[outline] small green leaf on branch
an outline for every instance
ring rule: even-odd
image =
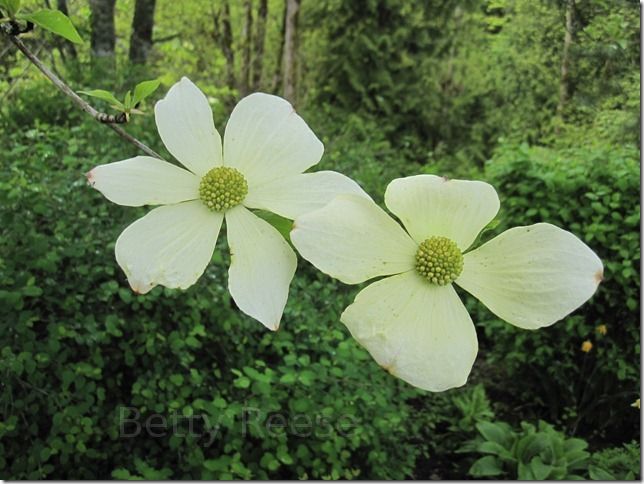
[[[157,79],[154,80],[144,81],[136,85],[134,89],[134,93],[132,101],[133,105],[135,106],[153,93],[159,86],[161,82]]]
[[[79,91],[80,94],[82,94],[100,99],[109,102],[114,109],[121,111],[126,111],[125,105],[116,99],[116,98],[111,92],[103,90],[97,89],[96,90],[86,91]]]
[[[82,39],[68,17],[60,11],[56,10],[43,9],[33,13],[27,14],[21,14],[19,18],[33,23],[45,29],[74,43],[82,43]]]

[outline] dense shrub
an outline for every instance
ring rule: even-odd
[[[510,400],[541,417],[566,424],[570,432],[617,441],[639,436],[639,413],[629,406],[639,396],[640,352],[639,334],[640,190],[638,155],[637,150],[605,146],[558,151],[524,146],[504,146],[487,165],[486,176],[499,192],[501,199],[498,232],[512,226],[542,222],[550,222],[573,232],[597,252],[604,264],[604,280],[593,298],[569,317],[551,327],[532,332],[517,329],[482,313],[481,318],[490,318],[485,325],[487,360],[504,382],[513,381],[511,388],[504,383],[497,388]],[[580,350],[583,340],[590,340],[595,346],[586,354]],[[605,324],[606,335],[596,328]]]
[[[621,149],[578,149],[570,152],[511,146],[500,149],[483,176],[475,166],[418,157],[418,147],[393,146],[373,119],[328,107],[304,113],[326,144],[326,154],[319,168],[340,170],[358,180],[380,203],[387,183],[394,178],[424,171],[464,178],[486,178],[498,188],[502,201],[499,227],[485,234],[484,239],[509,226],[544,221],[555,223],[581,236],[604,259],[606,279],[594,299],[564,321],[537,332],[514,329],[468,298],[482,347],[468,386],[438,395],[418,391],[386,374],[351,338],[337,318],[356,292],[313,270],[301,260],[280,331],[272,334],[236,309],[226,290],[227,248],[223,239],[205,276],[187,292],[157,288],[145,296],[134,296],[113,257],[114,242],[122,229],[146,210],[116,207],[87,186],[83,173],[94,165],[128,157],[134,151],[91,119],[78,126],[74,115],[60,121],[66,128],[49,126],[47,113],[24,120],[18,105],[12,122],[24,124],[3,137],[8,162],[0,175],[0,275],[4,283],[0,289],[0,387],[0,476],[15,478],[376,478],[458,478],[465,475],[477,456],[457,452],[475,434],[477,423],[497,418],[515,423],[542,418],[573,434],[590,438],[590,451],[637,438],[639,413],[629,405],[638,397],[639,191],[636,153]],[[631,447],[591,459],[595,475],[630,475],[637,459]],[[127,128],[160,152],[165,153],[156,135],[153,118],[148,115]],[[590,354],[579,351],[585,338],[595,343]],[[607,325],[606,336],[595,331],[599,324]],[[26,89],[24,102],[39,94]]]
[[[226,289],[227,249],[222,242],[208,271],[196,286],[184,292],[157,288],[145,296],[134,296],[113,257],[114,242],[121,229],[145,211],[114,206],[88,187],[82,174],[95,164],[123,157],[123,145],[97,142],[108,134],[98,125],[88,124],[81,129],[32,129],[14,134],[8,155],[12,165],[0,174],[1,275],[0,312],[4,330],[0,333],[1,363],[0,476],[15,478],[100,478],[137,476],[148,478],[351,478],[402,478],[413,473],[416,459],[427,446],[417,440],[421,427],[431,427],[431,413],[417,414],[414,402],[425,398],[422,393],[384,373],[349,336],[337,317],[356,291],[342,291],[338,284],[301,262],[280,331],[272,333],[234,308]],[[154,414],[152,430],[128,438]],[[158,428],[163,417],[170,429]],[[194,433],[187,432],[193,416]],[[203,435],[208,428],[217,436]]]

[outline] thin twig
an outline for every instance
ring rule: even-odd
[[[121,127],[114,124],[105,122],[106,119],[115,118],[97,110],[79,96],[62,80],[51,71],[48,67],[43,64],[37,56],[33,54],[20,38],[7,33],[5,29],[0,29],[6,34],[9,39],[38,69],[62,92],[67,96],[81,109],[98,121],[115,131],[119,136],[132,144],[150,156],[161,159],[161,156],[146,145],[126,132]]]

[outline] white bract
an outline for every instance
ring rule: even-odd
[[[290,238],[301,255],[322,271],[348,284],[356,284],[378,276],[388,276],[364,288],[340,317],[359,343],[365,347],[377,362],[391,373],[415,386],[432,391],[441,391],[465,384],[477,354],[478,346],[474,324],[451,283],[455,283],[478,298],[497,316],[518,327],[532,330],[553,324],[577,308],[592,296],[602,278],[603,266],[596,254],[573,234],[546,223],[510,229],[477,248],[467,252],[481,231],[497,214],[500,203],[492,185],[478,181],[448,180],[429,174],[393,180],[386,190],[385,203],[404,225],[406,231],[371,200],[351,195],[338,196],[326,206],[296,219]]]
[[[232,113],[225,130],[223,142],[215,127],[207,98],[188,78],[182,78],[155,107],[155,118],[160,137],[168,150],[187,170],[156,158],[141,156],[96,167],[88,173],[89,182],[112,202],[127,206],[162,205],[127,227],[116,241],[116,257],[134,291],[144,294],[157,285],[184,289],[194,284],[203,273],[211,259],[222,223],[225,218],[231,257],[228,285],[231,295],[241,310],[274,331],[278,328],[296,266],[296,257],[289,245],[274,227],[251,212],[249,208],[267,210],[290,219],[323,206],[340,193],[351,193],[367,197],[356,183],[337,172],[327,171],[303,174],[305,170],[317,164],[323,153],[323,144],[286,100],[268,94],[254,93],[241,100]]]

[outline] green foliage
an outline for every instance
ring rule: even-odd
[[[458,395],[453,398],[453,403],[462,414],[462,416],[451,430],[467,432],[471,431],[477,423],[493,420],[494,414],[489,401],[486,395],[483,385],[479,384],[472,387],[471,392],[466,394]]]
[[[0,7],[10,18],[14,18],[19,11],[21,6],[21,0],[0,0]]]
[[[280,331],[269,332],[234,308],[226,288],[227,248],[222,240],[210,268],[198,284],[186,292],[158,288],[143,296],[134,296],[113,258],[113,245],[120,230],[144,212],[104,203],[100,195],[88,187],[82,174],[95,164],[123,157],[121,143],[106,145],[104,127],[90,121],[72,129],[49,127],[13,133],[8,154],[12,168],[0,174],[0,226],[5,227],[0,245],[0,269],[6,276],[0,296],[0,318],[12,324],[0,334],[2,380],[7,388],[0,397],[0,405],[4,410],[0,435],[0,474],[17,478],[189,478],[193,479],[242,478],[402,478],[411,474],[426,446],[412,439],[434,416],[417,414],[413,402],[423,394],[383,372],[338,323],[338,316],[353,296],[341,290],[338,284],[302,263]],[[178,422],[176,432],[169,423],[163,436],[158,428],[145,429],[145,423],[155,415]],[[137,428],[132,414],[120,412],[133,406],[140,414],[141,433],[127,437]],[[188,432],[189,417],[194,417],[194,433]],[[42,169],[53,164],[57,170]]]
[[[160,80],[150,80],[138,83],[134,89],[134,93],[132,96],[132,91],[128,90],[122,102],[117,99],[113,93],[105,90],[98,89],[87,91],[79,91],[79,93],[92,97],[97,98],[110,103],[110,107],[127,115],[131,114],[141,114],[142,112],[137,109],[140,103],[155,92],[160,85]]]
[[[82,39],[69,18],[64,14],[58,10],[42,9],[35,12],[27,14],[21,14],[19,18],[33,23],[45,29],[74,43],[82,44]]]
[[[557,431],[548,423],[541,421],[536,426],[522,421],[520,431],[514,431],[511,426],[504,422],[482,422],[475,425],[481,436],[467,445],[467,449],[485,455],[474,462],[469,471],[470,475],[476,478],[485,477],[494,477],[524,480],[572,480],[583,479],[590,454],[586,451],[587,443],[581,439],[569,438]]]
[[[535,2],[531,0],[493,0],[402,2],[391,0],[372,0],[357,2],[327,1],[313,3],[307,14],[305,49],[313,67],[305,80],[307,97],[338,106],[350,112],[373,115],[388,121],[381,127],[395,147],[416,139],[423,147],[415,155],[452,160],[462,166],[473,161],[481,165],[489,157],[500,139],[560,145],[563,136],[569,144],[574,133],[603,130],[623,142],[636,144],[639,134],[639,11],[635,2],[595,0],[578,3],[575,37],[569,60],[569,87],[572,97],[564,107],[563,119],[557,113],[560,101],[562,50],[565,33],[565,2]]]
[[[0,336],[0,475],[13,478],[142,479],[394,478],[461,479],[469,472],[482,477],[541,477],[639,478],[639,455],[639,435],[639,412],[629,405],[639,396],[639,151],[639,12],[635,2],[607,0],[576,1],[575,37],[570,52],[570,97],[559,111],[566,2],[519,0],[339,1],[301,2],[297,109],[326,146],[319,168],[341,171],[358,181],[379,204],[390,179],[422,173],[491,181],[500,192],[502,211],[477,244],[512,226],[546,221],[572,231],[597,251],[605,265],[605,279],[593,299],[562,322],[532,333],[509,326],[464,294],[478,333],[481,351],[467,386],[440,394],[422,393],[384,373],[339,323],[339,315],[359,289],[337,284],[300,259],[281,330],[272,334],[236,309],[226,290],[227,248],[223,237],[204,277],[187,292],[157,288],[143,297],[133,294],[112,255],[117,235],[146,210],[116,207],[88,188],[82,174],[94,166],[135,155],[136,151],[75,108],[13,49],[0,57],[0,140],[6,162],[0,174],[0,320],[4,322]],[[116,57],[113,67],[99,77],[91,67],[89,42],[77,47],[74,59],[41,28],[22,39],[42,56],[71,84],[126,113],[186,75],[205,91],[220,131],[239,95],[238,86],[226,84],[227,63],[215,40],[210,2],[156,3],[153,47],[147,65],[133,68],[126,63],[134,0],[118,0]],[[281,94],[280,57],[283,1],[269,0],[267,34],[259,90]],[[244,69],[243,2],[230,2],[235,77]],[[126,129],[170,160],[157,135],[153,116],[144,116]],[[88,2],[68,2],[71,18],[86,39],[90,31]],[[40,8],[36,0],[0,0],[3,15]],[[262,212],[287,238],[291,221]],[[541,419],[589,442],[566,438]],[[579,349],[586,339],[594,344],[589,354]],[[606,336],[595,328],[606,324]]]
[[[123,103],[118,100],[111,92],[105,90],[97,89],[94,90],[86,91],[79,91],[80,94],[84,94],[88,96],[103,100],[110,103],[113,108],[124,112],[125,107]]]
[[[636,480],[640,478],[641,472],[641,455],[640,444],[636,442],[632,442],[620,447],[607,449],[593,454],[589,468],[590,478],[594,480]]]
[[[487,166],[486,175],[501,195],[500,232],[511,226],[548,222],[570,230],[597,252],[604,264],[604,279],[592,300],[563,321],[549,328],[534,332],[522,331],[500,321],[490,320],[484,329],[491,348],[488,361],[503,371],[502,379],[515,381],[514,391],[519,402],[527,398],[536,414],[580,430],[585,434],[614,438],[619,435],[634,438],[637,434],[638,413],[626,410],[639,393],[639,298],[640,286],[639,271],[640,255],[639,234],[640,214],[638,153],[635,149],[599,146],[558,151],[510,145],[502,148]],[[587,339],[591,339],[596,347],[588,354],[580,352],[580,344]],[[600,323],[607,326],[608,334],[604,337],[595,330]],[[540,388],[535,394],[534,384]]]
[[[137,84],[134,89],[134,93],[131,100],[131,104],[130,108],[135,107],[142,101],[148,97],[156,91],[160,85],[160,81],[156,79],[155,80],[143,81]]]

